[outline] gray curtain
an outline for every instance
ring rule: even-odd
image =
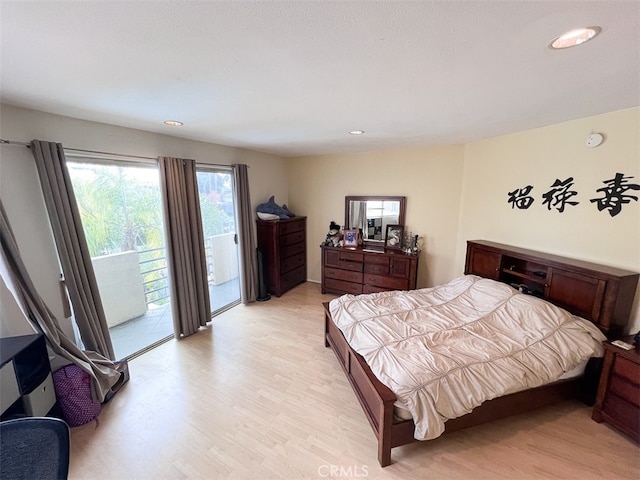
[[[165,224],[167,240],[167,254],[170,277],[170,286],[172,295],[171,304],[175,335],[178,339],[195,333],[211,319],[211,313],[205,251],[195,166],[195,161],[169,157],[159,157],[162,193],[165,206]]]
[[[256,246],[253,227],[254,223],[254,216],[250,200],[248,174],[248,167],[244,164],[233,164],[234,182],[236,192],[236,216],[238,221],[237,230],[239,240],[240,260],[241,300],[243,304],[247,304],[256,300],[257,296],[258,272],[256,254]]]
[[[51,349],[58,355],[76,364],[88,373],[94,379],[91,383],[94,397],[102,403],[111,387],[118,381],[120,374],[115,368],[112,361],[93,351],[83,351],[76,345],[75,341],[68,337],[61,328],[58,321],[37,292],[21,258],[20,252],[0,198],[0,242],[18,291],[29,317],[34,324],[45,336]]]
[[[67,167],[62,144],[33,140],[31,144],[31,150],[35,159],[46,206],[50,220],[59,257],[77,326],[85,348],[113,360],[115,356],[85,236]]]
[[[345,229],[362,229],[364,239],[370,238],[368,236],[367,209],[367,205],[366,201],[352,201],[350,207],[350,211],[349,218],[351,219],[351,223],[349,225],[345,225]]]

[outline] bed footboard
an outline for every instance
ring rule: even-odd
[[[338,359],[353,389],[378,440],[378,460],[381,466],[388,466],[391,462],[391,449],[396,446],[402,445],[416,441],[413,436],[415,426],[411,420],[394,422],[394,404],[396,400],[394,393],[374,376],[364,359],[350,348],[341,332],[332,321],[328,308],[328,303],[324,303],[325,317],[325,346],[332,348]]]

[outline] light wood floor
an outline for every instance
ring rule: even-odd
[[[591,421],[591,409],[577,402],[569,402],[537,412],[450,434],[435,440],[393,449],[391,466],[381,469],[377,463],[375,437],[332,351],[324,348],[322,302],[334,297],[320,294],[320,285],[307,282],[282,296],[266,302],[233,308],[213,320],[211,327],[181,341],[171,341],[131,361],[131,380],[104,409],[97,429],[93,423],[72,430],[70,479],[163,479],[204,478],[257,479],[340,478],[399,479],[415,478],[446,479],[506,478],[609,479],[640,478],[640,447],[608,426]]]

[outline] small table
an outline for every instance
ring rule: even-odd
[[[626,350],[607,342],[603,345],[605,349],[604,364],[592,417],[597,422],[606,422],[640,443],[640,352],[637,348]],[[629,344],[633,344],[633,336],[628,336],[621,339]]]

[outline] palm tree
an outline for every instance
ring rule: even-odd
[[[130,169],[142,170],[142,167],[127,167],[108,165],[68,162],[69,170],[87,241],[91,255],[96,256],[125,251],[162,247],[164,243],[162,229],[161,203],[157,181],[153,183],[134,178],[141,174]]]

